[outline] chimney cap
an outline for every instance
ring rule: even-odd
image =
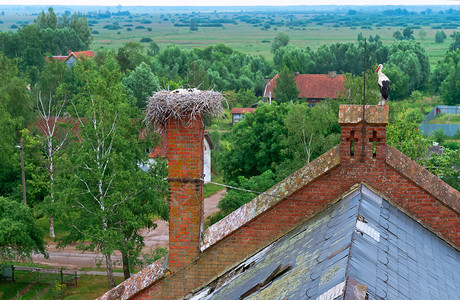
[[[337,72],[335,71],[328,71],[328,77],[333,78],[337,77]]]
[[[365,110],[365,117],[366,123],[370,124],[379,125],[384,125],[388,124],[389,114],[389,107],[385,105],[386,106],[374,105],[366,105]],[[363,105],[341,105],[339,112],[339,125],[353,124],[357,124],[362,122],[363,109]]]

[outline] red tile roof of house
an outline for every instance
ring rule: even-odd
[[[345,91],[344,82],[344,76],[340,74],[335,76],[329,76],[326,74],[300,74],[295,76],[295,78],[299,92],[298,98],[304,97],[308,99],[321,99],[328,98],[335,99],[339,96],[341,92]],[[267,85],[264,93],[264,97],[269,97],[271,91],[272,97],[275,97],[274,89],[276,86],[276,82],[279,75],[277,74]]]
[[[231,110],[231,114],[239,114],[250,113],[254,113],[256,109],[257,108],[234,108]]]
[[[95,54],[94,52],[90,50],[85,50],[87,51],[79,51],[73,52],[71,51],[70,50],[68,55],[60,55],[52,56],[51,58],[55,60],[63,61],[67,61],[71,56],[75,56],[78,60],[79,59],[83,57],[86,58],[95,56]],[[49,62],[51,61],[50,57],[45,57],[46,61]]]
[[[93,57],[95,56],[94,52],[90,50],[85,50],[87,51],[83,51],[71,52],[68,57],[69,57],[73,54],[75,57],[80,58],[85,57],[83,58]]]

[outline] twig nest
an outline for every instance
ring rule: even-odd
[[[167,122],[170,118],[186,122],[193,120],[199,117],[213,116],[214,117],[220,117],[223,113],[222,101],[224,98],[221,93],[210,90],[205,91],[201,91],[197,89],[178,89],[173,91],[159,91],[149,98],[149,102],[147,106],[145,121],[148,126],[153,125],[157,128],[162,128],[166,126]]]

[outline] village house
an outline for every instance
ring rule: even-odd
[[[299,92],[298,99],[305,98],[311,107],[312,106],[326,99],[337,99],[338,96],[345,91],[344,82],[344,76],[333,71],[329,71],[328,74],[303,74],[295,73],[295,79]],[[267,83],[264,89],[263,97],[270,101],[277,98],[274,92],[276,86],[276,82],[280,75],[278,74]]]
[[[76,62],[82,58],[94,57],[95,56],[94,52],[90,50],[73,52],[69,49],[68,55],[65,55],[59,54],[55,56],[50,57],[46,57],[46,61],[48,62],[52,60],[52,59],[61,61],[65,62],[68,66],[69,67],[73,66]]]
[[[212,226],[203,230],[203,143],[205,110],[196,111],[203,103],[199,93],[180,96],[188,99],[187,105],[163,106],[159,110],[171,117],[163,119],[168,135],[168,169],[170,211],[169,254],[146,268],[103,295],[99,299],[364,299],[460,299],[458,280],[460,276],[460,193],[429,172],[396,149],[386,144],[386,129],[389,113],[389,106],[371,106],[341,105],[339,115],[341,130],[341,143]],[[174,111],[178,107],[187,107],[182,111]],[[193,112],[189,119],[185,118],[188,112]]]
[[[234,108],[231,110],[232,120],[232,124],[236,124],[237,123],[243,119],[246,113],[254,113],[256,109],[257,108]]]

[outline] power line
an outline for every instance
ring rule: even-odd
[[[241,188],[228,185],[220,183],[218,183],[210,181],[204,181],[204,179],[200,179],[204,182],[207,183],[209,183],[221,186],[228,188],[237,190],[251,193],[255,193],[261,195],[277,198],[288,199],[296,200],[313,203],[318,203],[318,201],[314,201],[303,199],[277,195],[269,194],[268,193],[255,191]]]

